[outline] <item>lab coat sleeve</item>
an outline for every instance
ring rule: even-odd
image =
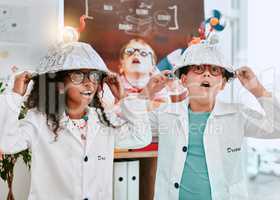
[[[147,100],[137,99],[132,100],[128,100],[124,99],[120,105],[121,111],[126,121],[119,127],[114,129],[115,139],[115,148],[120,149],[126,149],[141,148],[146,146],[151,143],[152,139],[152,135],[151,128],[148,116],[147,105]]]
[[[159,135],[160,130],[159,129],[159,117],[158,119],[159,111],[157,110],[153,111],[148,113],[149,120],[151,127],[152,135],[156,137],[160,136]]]
[[[23,97],[15,93],[10,92],[4,95],[0,95],[0,111],[1,109],[0,116],[0,148],[4,154],[12,154],[17,153],[31,147],[32,139],[32,135],[35,130],[32,114],[28,113],[24,119],[18,121],[18,118],[23,100]]]
[[[272,97],[264,97],[258,98],[258,100],[264,111],[264,114],[255,111],[250,109],[244,109],[242,113],[244,118],[245,124],[245,136],[250,137],[267,139],[280,138],[280,103],[279,98],[273,95]]]

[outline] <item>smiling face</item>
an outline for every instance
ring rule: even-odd
[[[223,75],[225,71],[221,68],[216,66],[204,65],[201,65],[197,66],[189,66],[187,72],[187,73],[182,74],[181,79],[182,84],[189,89],[189,97],[193,99],[202,100],[207,100],[211,101],[215,99],[217,95],[224,87],[226,83],[226,79]]]
[[[72,71],[68,73],[67,74],[64,81],[64,89],[66,93],[66,98],[67,96],[66,102],[68,109],[72,109],[79,110],[82,112],[91,102],[99,87],[100,83],[98,80],[94,80],[93,77],[95,77],[89,74],[93,70],[83,69],[82,70]],[[84,79],[81,78],[81,77],[83,73]]]
[[[132,73],[149,74],[153,69],[156,61],[155,54],[151,47],[146,43],[142,40],[138,40],[134,39],[135,40],[131,40],[126,46],[125,45],[121,52],[121,57],[120,61],[123,72],[126,75],[130,73]]]

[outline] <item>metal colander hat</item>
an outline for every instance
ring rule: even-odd
[[[176,71],[183,67],[194,65],[204,65],[202,64],[213,65],[218,66],[223,68],[233,75],[234,71],[233,67],[229,64],[227,62],[219,48],[217,44],[212,44],[208,41],[203,41],[197,44],[194,44],[187,48],[187,49],[182,55],[180,64],[175,67],[174,69],[174,73],[177,74]]]
[[[105,72],[109,72],[107,67],[103,60],[100,56],[89,44],[80,42],[73,42],[69,43],[60,43],[49,49],[47,54],[41,61],[40,66],[38,70],[39,75],[47,73],[54,73],[60,71],[70,70],[85,69],[92,69],[99,70]]]

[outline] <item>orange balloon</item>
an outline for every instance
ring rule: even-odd
[[[210,24],[213,26],[215,26],[219,24],[219,19],[214,17],[212,19],[211,17]]]

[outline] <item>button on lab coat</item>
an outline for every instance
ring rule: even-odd
[[[244,157],[245,150],[243,147],[244,137],[265,138],[269,139],[276,138],[280,138],[280,109],[279,98],[263,98],[258,99],[265,113],[266,114],[262,114],[238,104],[230,104],[217,102],[207,122],[203,139],[211,189],[212,197],[213,200],[244,200],[248,199],[248,194],[246,184],[246,176],[244,162]],[[159,136],[159,148],[154,200],[178,200],[181,179],[187,155],[188,137],[189,128],[188,125],[188,100],[180,103],[170,104],[161,109],[156,112],[150,113],[152,129],[158,132]]]
[[[0,147],[3,152],[7,154],[12,154],[30,148],[32,152],[31,177],[31,188],[28,200],[80,200],[84,199],[93,200],[112,200],[112,179],[114,152],[114,148],[139,148],[148,145],[151,141],[151,131],[149,121],[146,114],[130,112],[124,104],[122,104],[122,110],[128,122],[119,128],[114,129],[107,127],[100,123],[95,109],[89,108],[88,133],[88,143],[85,150],[81,140],[80,134],[75,126],[71,123],[67,123],[66,115],[61,121],[66,126],[59,132],[58,140],[54,142],[54,135],[49,129],[46,123],[46,116],[34,109],[30,110],[24,120],[17,120],[22,101],[22,97],[16,94],[13,93],[0,96],[0,125],[1,129],[0,134]],[[112,124],[117,123],[118,119],[113,120],[111,116]],[[137,106],[139,105],[139,99]]]

